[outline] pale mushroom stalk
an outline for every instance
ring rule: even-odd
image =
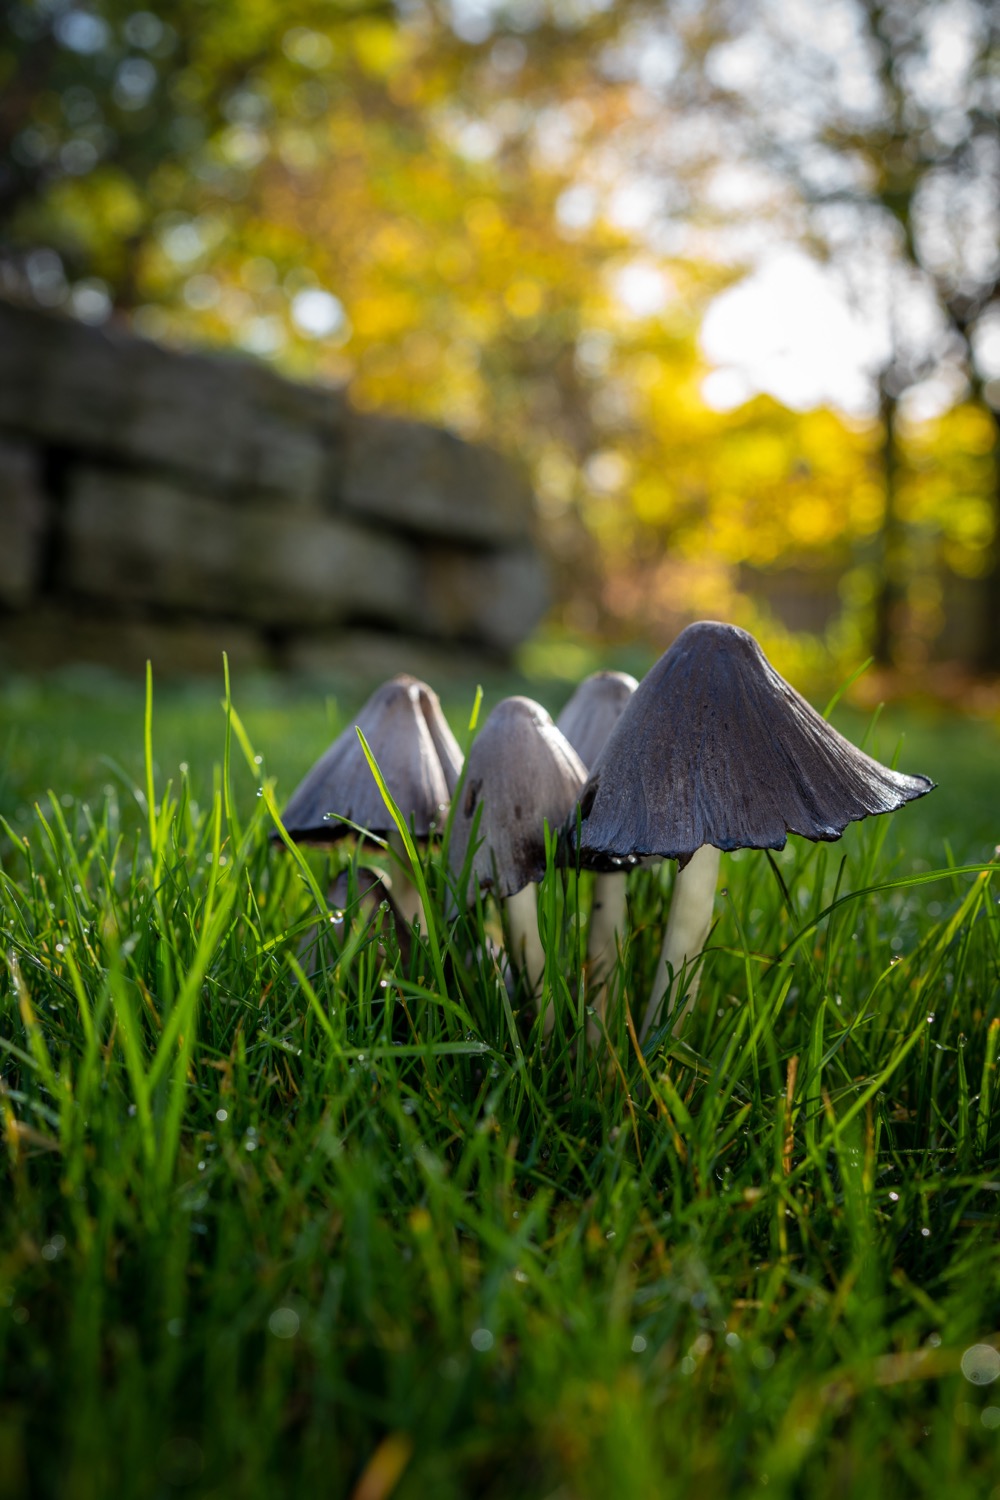
[[[557,725],[588,768],[595,762],[638,684],[630,674],[617,671],[600,671],[586,678],[576,689],[557,720]],[[617,960],[620,944],[627,930],[627,874],[623,871],[600,873],[595,877],[587,949],[588,1001],[598,1016],[602,1018],[606,1010],[608,981]],[[596,1039],[596,1028],[591,1027],[592,1039]]]
[[[468,873],[469,887],[458,895],[471,905],[477,886],[503,904],[511,967],[520,974],[525,990],[540,1003],[545,956],[538,925],[537,892],[546,868],[546,829],[561,826],[575,802],[586,777],[585,767],[544,708],[522,695],[503,699],[489,714],[470,749],[466,765],[465,793],[453,816],[448,860],[454,877],[461,878],[475,829],[475,842]]]
[[[538,885],[534,882],[530,882],[521,889],[506,898],[505,905],[512,960],[524,978],[533,998],[537,998],[544,975],[545,956],[538,925],[537,899]]]
[[[645,1040],[668,993],[667,1014],[674,1016],[673,1027],[677,1027],[694,1006],[700,978],[700,967],[692,974],[689,968],[703,951],[712,922],[713,904],[719,876],[721,851],[707,844],[699,847],[676,875],[660,959],[640,1031],[640,1042]],[[674,987],[686,965],[688,969],[685,1004],[675,1015],[680,996]]]
[[[627,930],[627,875],[623,872],[598,873],[595,877],[587,949],[589,975],[592,981],[591,1001],[599,1016],[604,1014],[607,996],[607,980],[617,959],[619,946]]]
[[[410,875],[410,861],[402,837],[395,827],[388,835],[387,844],[392,856],[387,873],[393,903],[403,920],[410,926],[419,921],[423,929],[426,925],[423,907],[417,888]]]

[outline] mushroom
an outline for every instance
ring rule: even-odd
[[[617,671],[600,671],[589,676],[579,685],[555,721],[588,769],[593,765],[638,684],[630,674]],[[626,872],[600,873],[595,877],[587,949],[591,1002],[598,1014],[603,1014],[607,995],[607,978],[617,957],[619,941],[626,928]]]
[[[755,639],[737,626],[712,622],[689,625],[643,679],[596,761],[580,799],[578,852],[582,865],[602,871],[651,856],[676,859],[679,865],[658,973],[639,1034],[647,1036],[674,977],[702,951],[710,925],[720,850],[784,848],[789,832],[814,840],[837,840],[850,822],[893,810],[933,789],[931,780],[894,771],[860,751],[835,730],[771,667]],[[576,816],[570,816],[565,831],[577,848]]]
[[[606,670],[590,674],[575,690],[556,720],[556,725],[572,746],[584,764],[589,767],[594,762],[638,684],[634,677],[625,672]]]
[[[393,903],[408,924],[423,916],[419,895],[409,877],[405,847],[364,754],[357,731],[361,731],[381,771],[387,787],[416,838],[426,838],[442,824],[462,767],[462,754],[443,715],[438,698],[424,682],[402,674],[381,685],[294,790],[281,820],[291,838],[302,843],[330,844],[359,828],[387,841],[397,860],[390,878]]]
[[[464,795],[453,811],[448,862],[457,882],[469,862],[469,888],[460,895],[471,903],[477,885],[504,902],[511,960],[523,975],[532,994],[537,993],[544,970],[545,957],[538,930],[536,888],[545,871],[545,823],[558,830],[576,803],[587,775],[585,766],[542,706],[525,697],[515,696],[500,701],[485,720],[466,757]],[[477,844],[468,860],[475,826]]]

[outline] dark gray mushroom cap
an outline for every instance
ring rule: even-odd
[[[393,796],[417,837],[425,837],[442,824],[462,766],[462,755],[443,716],[437,697],[426,684],[403,674],[382,685],[296,788],[283,814],[284,825],[293,839],[326,844],[352,832],[351,823],[384,837],[395,827],[355,732],[360,727]]]
[[[895,809],[934,788],[928,777],[901,774],[868,757],[833,729],[769,664],[755,639],[737,626],[702,621],[687,628],[639,684],[596,762],[580,800],[580,860],[585,867],[607,870],[648,855],[677,859],[683,866],[699,846],[710,844],[722,850],[784,847],[789,832],[814,840],[835,840],[850,822]],[[571,816],[564,833],[575,854],[576,826]]]
[[[460,876],[466,857],[477,808],[482,807],[477,833],[478,846],[472,860],[469,899],[473,900],[475,883],[501,897],[510,897],[530,882],[540,880],[545,872],[544,822],[557,831],[577,801],[586,776],[586,768],[544,708],[529,698],[517,696],[501,700],[487,717],[467,756],[464,794],[455,808],[450,838],[449,863],[456,877]]]
[[[638,684],[630,674],[616,671],[600,671],[589,676],[578,686],[555,722],[587,768],[592,766]]]

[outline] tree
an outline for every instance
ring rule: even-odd
[[[802,210],[802,231],[820,254],[842,269],[857,301],[885,328],[885,357],[872,373],[883,434],[885,504],[881,551],[881,584],[875,603],[873,646],[883,660],[891,656],[905,580],[905,530],[899,507],[902,453],[899,436],[900,401],[922,394],[941,407],[966,395],[992,425],[991,532],[980,553],[982,601],[977,660],[983,670],[1000,671],[1000,430],[1000,362],[995,351],[1000,328],[1000,17],[987,0],[841,0],[825,7],[723,0],[713,10],[719,39],[702,59],[706,98],[745,128],[743,157],[790,185]]]

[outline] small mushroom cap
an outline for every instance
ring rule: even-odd
[[[594,673],[580,683],[556,720],[556,724],[587,767],[592,766],[638,684],[636,679],[627,673],[607,670]]]
[[[737,626],[702,621],[687,627],[639,684],[595,764],[581,798],[580,860],[586,867],[609,870],[649,855],[676,859],[684,865],[698,847],[709,843],[722,850],[784,847],[789,832],[814,840],[837,840],[849,822],[897,808],[934,788],[929,778],[901,774],[868,757],[833,729],[769,664],[755,639]],[[571,817],[564,833],[575,852],[577,830]]]
[[[586,777],[586,768],[544,708],[529,698],[517,696],[501,700],[487,717],[467,756],[464,794],[454,810],[448,861],[457,879],[464,866],[477,808],[482,805],[477,832],[478,845],[472,860],[468,901],[474,900],[475,883],[501,897],[512,896],[530,882],[540,880],[545,872],[544,822],[557,831],[575,805]]]
[[[405,674],[382,684],[296,788],[282,816],[286,829],[294,840],[328,844],[353,831],[351,823],[384,837],[395,827],[358,739],[357,728],[362,731],[392,795],[417,837],[427,837],[435,827],[441,826],[462,766],[462,755],[443,716],[438,699],[427,685]]]

